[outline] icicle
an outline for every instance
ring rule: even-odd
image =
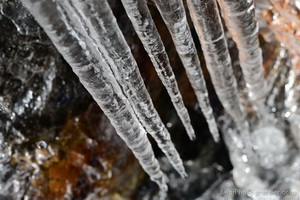
[[[184,105],[183,100],[176,81],[175,76],[172,69],[170,65],[169,59],[164,47],[163,43],[156,28],[151,16],[150,12],[146,4],[145,0],[121,0],[129,17],[132,22],[134,28],[142,42],[154,66],[157,73],[163,84],[167,90],[175,108],[189,136],[191,140],[195,140],[195,133],[193,128],[191,124],[190,118],[187,110]]]
[[[300,149],[300,123],[299,125],[300,117],[300,63],[297,59],[293,60],[295,61],[293,68],[290,70],[287,84],[285,86],[285,102],[286,112],[284,116],[289,122],[291,126],[291,132],[295,142]]]
[[[245,142],[249,142],[249,126],[242,111],[239,99],[236,81],[232,71],[231,60],[225,38],[223,29],[215,0],[207,0],[203,1],[195,0],[187,0],[188,7],[190,11],[191,17],[200,40],[206,63],[208,69],[216,92],[221,102],[225,109],[233,119],[239,131],[241,132]]]
[[[218,129],[213,115],[213,111],[210,105],[205,81],[202,72],[199,59],[195,47],[186,19],[182,3],[178,2],[178,7],[180,7],[180,18],[173,17],[175,16],[174,9],[170,9],[161,16],[163,16],[174,40],[175,45],[186,70],[190,82],[196,94],[200,106],[209,125],[209,128],[215,140],[218,141],[219,137]],[[153,21],[149,10],[144,0],[139,1],[137,0],[122,0],[125,9],[135,29],[154,65],[158,73],[163,81],[164,85],[168,85],[169,81],[162,78],[166,75],[170,77],[174,77],[165,48]],[[164,6],[158,1],[156,1],[159,7]],[[189,134],[191,139],[194,135]],[[177,87],[177,85],[168,88]],[[166,15],[170,17],[164,17]]]
[[[81,19],[86,22],[86,29],[96,44],[99,52],[101,52],[109,63],[110,67],[119,83],[123,88],[125,94],[129,100],[138,118],[147,131],[151,134],[158,144],[158,145],[167,156],[170,162],[182,177],[186,177],[187,175],[184,168],[183,163],[174,145],[171,140],[170,135],[168,131],[162,122],[153,104],[144,84],[136,63],[124,38],[118,26],[111,10],[107,2],[103,0],[97,1],[90,1],[80,2],[73,0],[75,1],[70,1],[73,7],[80,15]],[[62,1],[63,4],[66,1]]]
[[[232,36],[232,38],[235,42],[239,51],[239,55],[240,63],[244,77],[248,90],[250,99],[251,99],[255,108],[260,115],[265,115],[267,112],[264,102],[267,91],[268,93],[267,85],[262,73],[263,65],[263,61],[261,48],[259,47],[258,32],[259,29],[258,24],[255,19],[255,11],[254,7],[253,0],[244,1],[236,0],[218,0],[221,10],[222,15],[226,23],[228,29]]]
[[[106,64],[100,60],[96,59],[91,50],[86,44],[84,38],[74,30],[70,23],[70,19],[68,19],[61,8],[52,1],[46,0],[22,0],[22,2],[26,8],[30,11],[48,35],[56,47],[70,65],[79,78],[81,82],[91,94],[100,107],[110,120],[119,135],[133,152],[146,172],[149,174],[150,178],[158,184],[162,191],[166,191],[167,187],[165,177],[160,168],[158,161],[155,159],[153,150],[144,130],[132,110],[131,107],[122,92],[120,87],[111,73],[101,66]]]

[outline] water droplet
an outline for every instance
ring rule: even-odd
[[[250,167],[246,167],[245,170],[246,173],[250,173],[251,169]]]
[[[243,155],[242,158],[243,163],[244,162],[248,162],[248,159],[246,155]]]
[[[37,143],[37,146],[39,149],[43,149],[47,148],[47,143],[44,141],[40,141]]]
[[[170,122],[169,122],[166,124],[167,128],[170,128],[174,125]]]
[[[286,112],[284,115],[284,117],[289,118],[291,114],[290,112]]]

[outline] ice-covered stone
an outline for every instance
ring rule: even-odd
[[[284,162],[287,158],[288,147],[288,143],[283,131],[273,126],[266,126],[254,131],[252,135],[255,152],[259,155],[260,164],[265,167],[269,169],[271,169],[279,165],[284,163]]]

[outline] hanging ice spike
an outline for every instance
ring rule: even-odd
[[[99,52],[104,55],[105,60],[109,62],[110,69],[113,73],[128,99],[134,111],[141,123],[145,128],[147,132],[151,134],[158,144],[158,145],[168,158],[170,162],[182,177],[186,177],[187,175],[184,168],[183,163],[174,145],[171,140],[170,135],[168,131],[162,122],[152,102],[139,71],[135,60],[125,40],[123,35],[116,22],[116,20],[108,4],[105,0],[96,1],[92,0],[88,0],[79,2],[75,0],[69,1],[60,1],[64,7],[72,10],[71,14],[78,13],[82,21],[86,22],[86,27],[82,28],[82,30],[89,30],[85,33],[90,35],[90,39],[92,39]],[[71,2],[68,4],[65,2]]]
[[[214,87],[219,98],[226,111],[232,117],[238,128],[241,132],[244,132],[243,136],[247,139],[243,141],[249,141],[249,132],[248,123],[245,119],[244,113],[242,111],[239,99],[236,81],[232,71],[231,60],[226,41],[224,37],[224,33],[216,2],[215,0],[187,0],[188,7],[190,11],[191,17],[197,32],[205,58],[206,64],[210,74]]]
[[[218,0],[221,10],[222,15],[226,23],[228,29],[232,36],[232,38],[235,42],[239,51],[239,57],[240,63],[244,77],[248,90],[250,99],[257,111],[261,116],[267,114],[266,108],[264,104],[265,97],[268,90],[267,85],[262,72],[263,67],[263,63],[262,52],[259,46],[258,33],[259,29],[258,24],[255,19],[255,15],[254,4],[252,0],[245,1],[235,0]]]
[[[200,106],[209,125],[209,128],[216,142],[219,141],[219,135],[217,125],[214,118],[212,109],[208,98],[208,94],[205,81],[202,72],[199,59],[195,47],[186,19],[184,9],[181,1],[168,1],[167,4],[175,2],[180,12],[180,17],[174,17],[174,7],[170,8],[166,8],[167,6],[158,1],[155,2],[164,10],[162,15],[172,35],[175,45],[186,70],[190,82],[196,94]],[[150,58],[166,88],[175,88],[179,92],[172,69],[170,65],[169,59],[159,34],[153,21],[145,0],[121,0],[129,17]],[[187,130],[191,130],[189,119],[185,117],[181,120],[189,122],[185,126]],[[188,132],[191,139],[194,137],[194,130]],[[169,92],[172,97],[173,89]]]
[[[32,14],[43,28],[59,51],[70,65],[79,78],[81,82],[91,94],[100,107],[110,120],[119,135],[133,152],[146,172],[148,173],[151,179],[157,183],[162,191],[167,191],[167,188],[165,176],[160,169],[159,163],[155,158],[151,145],[147,138],[145,130],[143,129],[131,108],[130,103],[127,101],[115,79],[110,72],[105,70],[107,68],[101,68],[106,64],[100,60],[92,53],[96,51],[90,49],[91,47],[86,44],[84,38],[74,30],[73,25],[64,12],[57,4],[52,1],[44,0],[22,0],[23,4]]]
[[[143,0],[121,0],[129,17],[131,21],[149,56],[154,66],[157,73],[163,84],[167,90],[175,108],[191,140],[195,139],[195,133],[193,128],[191,122],[188,112],[185,106],[175,78],[175,76],[169,62],[169,59],[157,30],[151,16],[145,1]]]

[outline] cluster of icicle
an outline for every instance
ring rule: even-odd
[[[167,181],[155,157],[150,143],[146,134],[149,133],[153,137],[174,167],[183,178],[187,176],[181,159],[172,142],[168,131],[162,122],[155,108],[147,91],[135,60],[127,43],[106,0],[22,0],[23,4],[32,14],[48,35],[58,50],[69,64],[80,80],[109,119],[119,135],[127,144],[151,179],[157,183],[163,192],[167,192]],[[231,60],[225,38],[217,3],[215,0],[187,0],[188,9],[199,37],[207,66],[216,92],[225,109],[233,119],[238,129],[247,135],[249,131],[239,100],[236,81],[232,72]],[[262,75],[262,57],[257,38],[258,26],[254,19],[253,1],[227,0],[219,0],[219,4],[227,26],[239,50],[239,56],[250,98],[254,104],[264,96],[265,90],[265,82]],[[219,134],[217,126],[209,100],[206,85],[197,53],[187,20],[185,9],[182,0],[154,0],[157,7],[171,35],[177,51],[198,100],[201,109],[207,121],[211,133],[215,141],[219,141]],[[194,140],[195,134],[189,116],[181,95],[163,43],[148,9],[146,0],[121,0],[134,28],[150,58],[160,79],[167,90],[175,108],[190,138]]]

